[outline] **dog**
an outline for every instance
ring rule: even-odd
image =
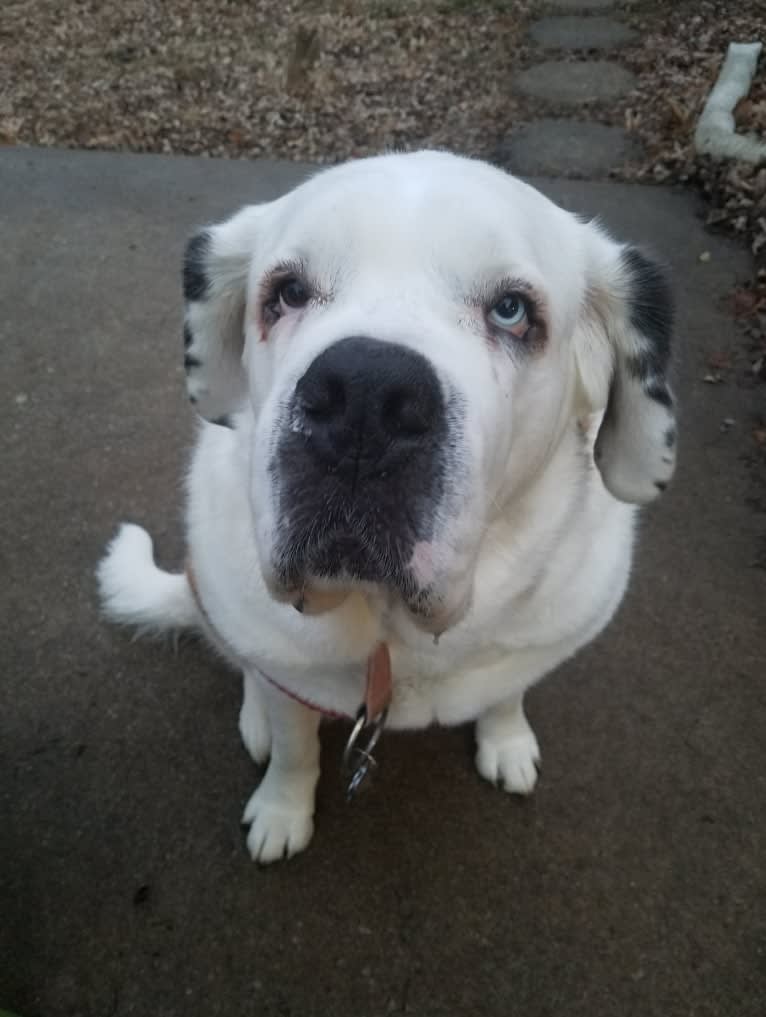
[[[150,536],[137,525],[123,524],[97,569],[103,608],[111,620],[160,631],[196,628],[245,676],[239,731],[254,761],[269,764],[244,813],[249,852],[261,864],[295,855],[311,840],[319,759],[318,727],[322,713],[349,717],[376,738],[384,718],[392,729],[476,722],[476,766],[482,778],[522,796],[534,790],[540,753],[523,709],[524,692],[604,630],[623,598],[631,567],[636,509],[663,492],[675,469],[676,429],[670,380],[672,304],[666,272],[638,248],[614,241],[601,226],[564,211],[530,186],[486,163],[442,151],[375,156],[323,170],[278,200],[245,208],[226,221],[201,230],[188,242],[183,265],[185,364],[189,397],[203,419],[188,473],[186,508],[187,568],[175,575],[155,567]],[[369,745],[358,748],[363,771],[369,764]]]

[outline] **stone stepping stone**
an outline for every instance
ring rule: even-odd
[[[553,103],[577,105],[587,102],[597,102],[617,99],[635,87],[636,77],[618,64],[610,61],[596,60],[578,62],[548,61],[537,64],[518,74],[514,80],[515,87],[524,95]]]
[[[606,17],[543,17],[531,25],[529,35],[533,41],[547,48],[574,49],[611,49],[627,44],[634,39],[636,33],[624,24]]]
[[[550,0],[545,6],[550,10],[555,12],[574,13],[586,13],[594,11],[603,11],[613,9],[617,4],[617,0]]]
[[[638,141],[624,130],[597,123],[559,119],[542,119],[513,131],[509,140],[498,147],[495,160],[511,171],[526,176],[560,176],[592,179],[607,176],[610,170],[640,157],[642,150]]]

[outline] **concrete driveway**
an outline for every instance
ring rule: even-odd
[[[748,265],[743,251],[702,232],[689,195],[607,183],[537,182],[555,201],[602,218],[622,236],[653,245],[675,268],[684,356],[680,475],[664,501],[645,513],[638,564],[628,600],[607,634],[530,695],[529,711],[543,748],[544,770],[535,798],[521,803],[494,791],[475,775],[468,729],[387,736],[377,790],[349,809],[335,773],[345,728],[326,728],[315,842],[289,864],[261,871],[248,861],[238,817],[258,777],[236,736],[239,683],[197,645],[138,642],[98,621],[92,570],[117,521],[128,517],[149,527],[165,564],[181,561],[179,487],[194,426],[182,389],[178,259],[191,228],[247,202],[275,196],[306,174],[299,165],[7,149],[0,153],[0,433],[2,676],[0,680],[0,1004],[32,1017],[258,1017],[505,1016],[542,1017],[762,1017],[766,1003],[766,571],[752,564],[763,556],[766,515],[753,508],[752,432],[765,390],[702,383],[709,354],[738,348],[734,327],[721,302]]]

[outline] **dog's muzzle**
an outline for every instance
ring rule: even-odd
[[[424,596],[423,582],[413,564],[416,545],[431,541],[436,517],[444,494],[445,462],[449,430],[444,393],[435,369],[424,356],[405,346],[363,337],[351,337],[338,341],[318,355],[295,386],[273,464],[279,499],[279,519],[275,565],[278,581],[284,592],[299,590],[317,579],[366,582],[391,586],[413,603]]]

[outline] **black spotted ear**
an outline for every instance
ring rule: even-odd
[[[246,375],[242,362],[244,343],[244,319],[249,268],[254,249],[260,206],[245,209],[224,223],[206,228],[193,235],[186,246],[183,264],[183,291],[185,300],[184,335],[184,363],[189,398],[199,413],[209,421],[229,426],[228,416],[244,404],[247,389]]]
[[[616,245],[594,226],[586,227],[593,233],[587,297],[575,342],[580,382],[590,410],[605,410],[593,453],[606,487],[618,499],[637,504],[648,503],[664,491],[675,470],[676,452],[675,404],[668,378],[673,324],[673,301],[666,271],[635,247]]]

